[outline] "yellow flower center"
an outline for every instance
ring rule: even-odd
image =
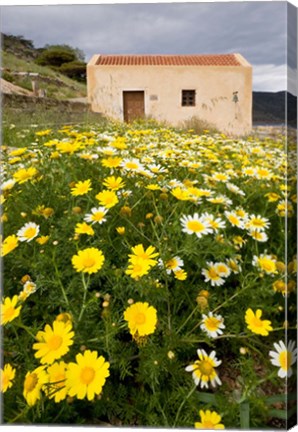
[[[146,320],[146,318],[145,314],[141,313],[137,313],[135,317],[135,320],[136,324],[141,325],[139,324],[144,324]]]
[[[255,317],[252,319],[252,323],[251,324],[256,327],[262,327],[263,325],[262,319],[261,321],[259,318]]]
[[[92,218],[94,221],[101,221],[103,218],[104,217],[104,213],[102,212],[98,212],[94,214]]]
[[[202,374],[208,376],[212,375],[214,369],[212,365],[209,361],[204,360],[199,363],[199,369]]]
[[[62,337],[58,335],[54,335],[48,342],[47,344],[50,349],[51,350],[55,350],[59,349],[63,341],[63,339]]]
[[[189,229],[194,232],[200,232],[204,230],[205,228],[205,227],[201,222],[195,221],[189,221],[187,224],[188,229]]]
[[[106,203],[106,204],[110,204],[114,202],[114,197],[115,199],[114,195],[106,195],[106,196],[102,198],[102,201]]]
[[[4,313],[4,320],[6,321],[10,321],[13,317],[15,312],[15,308],[14,307],[10,307],[6,309]]]
[[[239,224],[239,220],[236,216],[232,215],[230,215],[229,218],[230,222],[235,225],[238,225]]]
[[[214,429],[215,424],[212,421],[208,420],[206,422],[206,420],[203,422],[202,423],[203,428],[210,429]]]
[[[82,382],[87,385],[91,383],[93,380],[95,376],[95,371],[93,368],[89,367],[84,367],[86,368],[82,369],[80,377]]]
[[[24,389],[26,392],[30,392],[34,390],[38,382],[38,378],[36,373],[32,373],[26,377],[24,385]]]
[[[36,228],[34,227],[30,227],[26,229],[24,233],[24,237],[29,238],[29,239],[35,236],[36,234]]]
[[[264,226],[264,222],[262,220],[258,219],[254,219],[251,221],[252,225],[259,227],[263,227]]]
[[[264,257],[259,259],[259,264],[262,269],[268,272],[273,273],[276,271],[276,266],[275,262],[268,258]]]
[[[135,163],[133,162],[127,162],[126,164],[126,168],[131,169],[137,169],[138,167],[139,166]]]
[[[171,258],[168,262],[167,260],[166,267],[168,269],[173,269],[177,267],[178,265],[178,263],[176,259],[174,257],[172,260]]]
[[[227,267],[223,265],[218,265],[217,269],[218,269],[219,272],[223,272],[226,273],[227,271]]]
[[[223,174],[217,174],[215,177],[216,179],[221,180],[226,180],[227,178],[227,176]]]
[[[86,268],[90,268],[94,266],[95,264],[95,259],[92,257],[87,257],[84,259],[83,266]]]
[[[206,319],[205,324],[207,329],[211,331],[214,331],[218,329],[219,328],[220,320],[214,317],[210,317]]]
[[[292,356],[291,352],[286,351],[282,351],[284,352],[281,352],[279,357],[280,365],[283,370],[288,371],[289,368],[291,364]]]
[[[208,270],[209,275],[211,279],[218,279],[219,276],[215,269],[211,268]]]

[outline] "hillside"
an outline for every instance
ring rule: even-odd
[[[35,48],[32,42],[20,36],[16,36],[1,34],[2,46],[1,56],[2,76],[6,81],[30,91],[32,91],[32,77],[28,76],[28,73],[38,74],[38,85],[41,90],[45,90],[46,96],[50,98],[63,99],[86,97],[86,84],[82,83],[70,78],[47,66],[43,66],[36,64],[36,60],[42,50]]]
[[[283,91],[274,93],[270,92],[253,92],[253,124],[284,124],[286,112],[285,108],[287,103],[287,111],[288,124],[293,127],[297,127],[297,98],[290,93]],[[286,95],[287,97],[287,101],[286,103]]]

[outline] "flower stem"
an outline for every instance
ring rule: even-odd
[[[84,289],[83,300],[82,305],[78,319],[78,323],[79,323],[81,319],[86,308],[86,300],[88,288],[90,277],[88,277],[87,283],[85,279],[84,273],[82,273],[82,282]]]
[[[174,429],[176,427],[179,416],[181,411],[183,407],[186,402],[196,389],[196,384],[187,395],[182,402],[179,407],[177,412],[176,416],[173,426]]]
[[[187,323],[192,316],[197,310],[198,309],[198,305],[197,305],[190,314],[184,322],[179,328],[177,331],[177,335]]]
[[[55,260],[55,252],[53,255],[53,263],[58,282],[62,293],[62,295],[69,311],[71,311],[70,305],[68,299],[62,282],[60,278],[60,274],[56,263]]]

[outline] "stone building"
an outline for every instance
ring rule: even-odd
[[[148,117],[177,126],[194,117],[207,121],[221,131],[230,134],[239,135],[249,133],[252,126],[252,66],[239,54],[189,55],[101,55],[97,54],[93,56],[87,66],[87,78],[88,98],[92,111],[99,112],[106,116],[117,120],[129,122],[139,118]]]

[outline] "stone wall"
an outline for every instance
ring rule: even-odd
[[[2,102],[2,109],[4,112],[6,108],[12,109],[17,112],[20,111],[35,112],[36,110],[40,110],[44,111],[49,110],[55,110],[55,109],[72,113],[85,113],[90,111],[89,104],[77,101],[59,100],[48,98],[29,97],[27,96],[12,94],[1,94]]]

